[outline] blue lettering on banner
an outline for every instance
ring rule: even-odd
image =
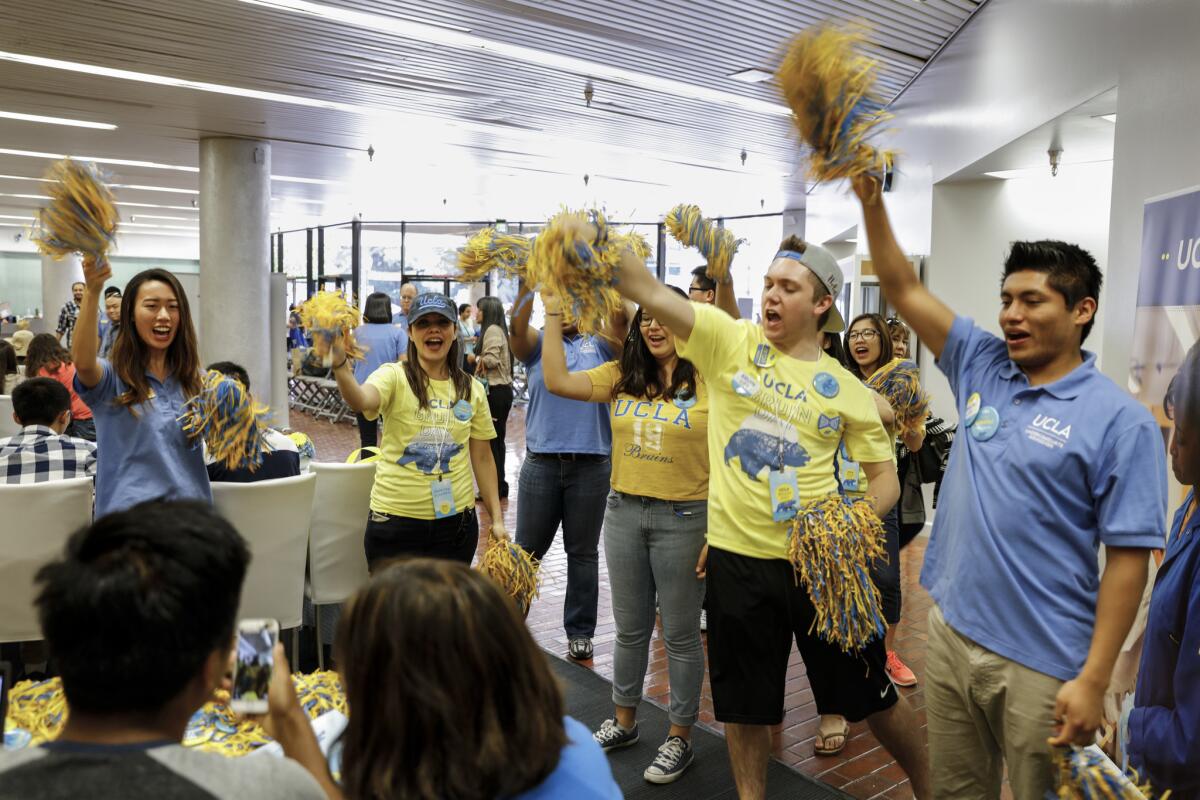
[[[1186,306],[1200,304],[1200,189],[1145,204],[1141,250],[1137,306]]]

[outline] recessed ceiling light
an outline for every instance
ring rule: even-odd
[[[83,161],[90,161],[94,163],[182,171],[195,173],[199,171],[197,167],[182,166],[137,160],[122,159],[92,156],[72,155],[0,148],[0,155],[10,155],[57,160],[69,157]]]
[[[157,215],[138,213],[135,219],[150,219],[174,221],[196,221],[193,219],[184,217],[176,216]]]
[[[747,83],[760,83],[774,78],[773,73],[756,68],[751,68],[736,72],[726,76],[732,79]]]
[[[117,201],[116,206],[122,206],[144,208],[164,209],[186,211],[196,211],[197,209],[190,206],[164,205],[122,201]]]
[[[196,190],[147,185],[119,184],[109,184],[113,188],[133,189],[137,190],[154,191],[193,195],[198,195],[200,191]]]
[[[308,184],[325,185],[339,185],[340,182],[336,181],[323,179],[291,176],[273,175],[270,177],[274,181]]]
[[[23,180],[43,182],[55,182],[51,179],[36,177],[21,176],[0,174],[0,179]]]
[[[33,222],[33,218],[24,216],[10,215],[0,214],[0,219],[20,220],[29,222]]]
[[[23,199],[45,200],[47,196],[43,195],[26,194],[16,193],[0,193],[0,197],[18,198]]]
[[[766,114],[790,116],[792,111],[784,104],[752,98],[606,64],[487,38],[470,33],[384,15],[353,11],[303,0],[240,0],[245,3],[314,16],[359,26],[372,31],[385,30],[410,39],[475,51],[481,50],[524,62],[536,64],[595,79],[607,79],[673,95],[740,107]]]
[[[197,229],[193,226],[161,225],[156,224],[129,222],[121,222],[119,228],[141,228],[167,230],[194,231]]]
[[[1105,120],[1111,123],[1116,123],[1118,114],[1114,113],[1107,114],[1097,115],[1093,118],[1101,119]]]
[[[116,130],[117,126],[112,124],[70,119],[64,118],[0,111],[0,118],[12,119],[20,121],[105,130]]]

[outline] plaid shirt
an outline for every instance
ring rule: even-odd
[[[56,331],[59,335],[66,334],[65,346],[70,349],[74,328],[79,314],[80,308],[73,300],[67,303],[61,308]]]
[[[21,433],[11,437],[0,439],[0,481],[10,484],[29,484],[93,476],[96,469],[96,444],[85,440],[56,434],[51,428],[39,425],[31,425],[24,428]]]

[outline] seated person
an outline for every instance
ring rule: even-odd
[[[252,482],[300,475],[300,455],[295,442],[289,436],[269,427],[265,434],[265,445],[262,464],[253,471],[244,467],[229,469],[223,464],[213,462],[206,454],[206,468],[211,482]],[[224,361],[210,364],[207,369],[217,371],[240,382],[249,392],[250,379],[246,369],[236,363]]]
[[[23,429],[20,434],[0,439],[0,482],[12,484],[27,484],[94,476],[96,468],[96,443],[63,435],[71,420],[71,395],[63,384],[48,377],[36,377],[23,381],[12,390],[13,418]]]
[[[70,713],[58,739],[38,747],[0,752],[0,800],[37,800],[67,797],[106,797],[127,799],[240,797],[250,792],[256,800],[316,800],[327,796],[320,785],[290,758],[233,758],[183,747],[180,743],[190,718],[222,683],[232,657],[236,614],[249,558],[246,543],[230,525],[205,504],[193,501],[147,502],[103,518],[72,536],[61,558],[44,566],[37,575],[37,606],[41,627],[60,674]],[[272,707],[268,720],[287,756],[314,757],[295,748],[290,730],[311,727],[307,719],[282,716]]]
[[[515,604],[491,579],[459,562],[440,558],[413,558],[378,569],[370,582],[351,600],[338,628],[336,657],[351,714],[342,742],[341,791],[349,798],[383,797],[536,800],[567,798],[606,800],[622,797],[605,756],[585,725],[564,714],[562,693],[545,654],[536,646]],[[272,708],[299,707],[281,648],[277,647],[269,699]],[[321,781],[328,781],[327,764],[317,750],[314,756],[298,759]],[[311,726],[297,730],[309,739],[308,754],[317,746]],[[482,709],[490,713],[464,713],[464,709]]]

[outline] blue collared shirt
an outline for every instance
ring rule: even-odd
[[[368,376],[385,363],[396,362],[406,352],[408,344],[408,335],[404,329],[389,323],[365,323],[355,330],[355,341],[364,347],[366,354],[363,360],[355,362],[354,367],[355,380],[360,383],[365,382]]]
[[[153,397],[137,409],[137,417],[127,407],[116,405],[114,401],[129,388],[117,376],[108,361],[100,359],[103,375],[95,387],[85,388],[76,375],[74,384],[76,392],[93,411],[97,433],[96,517],[125,509],[144,501],[156,499],[196,499],[212,502],[211,489],[201,446],[188,441],[177,418],[182,414],[185,401],[182,386],[173,376],[162,382],[150,374],[146,374]]]
[[[938,364],[950,382],[961,421],[971,394],[979,393],[982,406],[996,409],[1000,420],[994,436],[982,441],[960,425],[951,454],[921,578],[952,628],[985,648],[1039,672],[1067,681],[1076,677],[1085,662],[1093,631],[1099,582],[1098,545],[1161,549],[1165,525],[1166,469],[1162,437],[1151,414],[1095,368],[1095,355],[1085,351],[1083,364],[1051,384],[1031,387],[1024,373],[1009,359],[1005,343],[961,316],[955,320]]]
[[[1136,768],[1141,778],[1150,782],[1156,794],[1171,789],[1174,796],[1189,797],[1200,794],[1200,514],[1194,513],[1185,529],[1182,521],[1195,492],[1190,492],[1173,521],[1164,561],[1160,564],[1151,598],[1133,708],[1129,718],[1129,754],[1132,767]]]
[[[540,333],[537,345],[525,361],[528,372],[527,378],[529,401],[526,417],[526,450],[536,453],[577,453],[609,455],[611,451],[611,429],[608,405],[574,400],[553,395],[545,386],[541,362],[543,337]],[[596,336],[579,335],[563,341],[568,371],[573,372],[591,369],[615,358],[614,352],[607,342]]]

